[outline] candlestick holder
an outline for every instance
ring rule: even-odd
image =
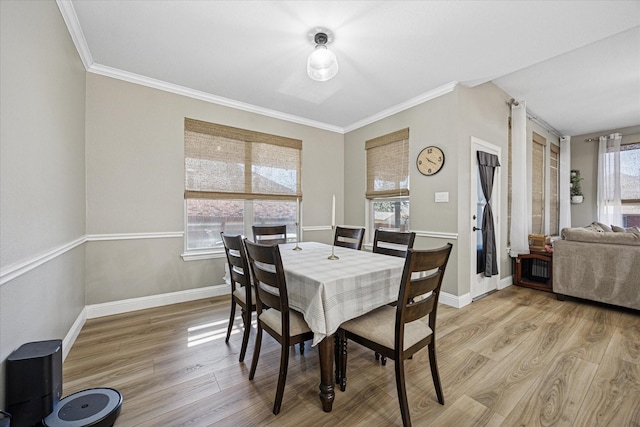
[[[336,226],[334,225],[332,225],[332,235],[334,238],[332,244],[332,251],[331,255],[327,258],[330,260],[336,260],[340,258],[334,254],[334,250],[335,244],[334,245],[335,239],[335,232]]]
[[[296,222],[296,246],[291,250],[298,251],[302,250],[302,248],[298,245],[299,241],[299,235],[300,233],[299,224],[300,223]]]

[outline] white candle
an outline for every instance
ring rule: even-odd
[[[299,224],[300,222],[300,200],[301,199],[297,198],[297,210],[296,223]]]
[[[333,228],[335,225],[335,194],[333,195],[332,208],[332,215],[331,224]]]

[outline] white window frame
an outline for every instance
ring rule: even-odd
[[[388,202],[406,201],[409,205],[410,210],[410,196],[397,196],[395,197],[386,197],[367,199],[366,202],[367,205],[366,212],[367,233],[368,235],[366,240],[368,244],[364,247],[372,247],[375,233],[375,226],[374,203],[377,202],[381,202],[390,201]],[[409,216],[409,224],[410,222],[410,214]]]

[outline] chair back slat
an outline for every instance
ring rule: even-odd
[[[409,300],[414,299],[419,296],[426,294],[435,290],[439,283],[442,273],[439,269],[434,272],[423,277],[416,278],[411,280],[411,284],[408,291],[407,296]]]
[[[276,245],[266,245],[253,243],[245,239],[244,242],[251,269],[253,276],[257,302],[257,308],[258,314],[263,310],[265,306],[273,308],[288,316],[288,298],[284,273],[279,247]]]
[[[433,311],[435,302],[436,300],[435,295],[431,294],[426,298],[407,305],[405,309],[404,323],[408,323],[419,319],[424,317],[428,315]]]
[[[254,225],[252,227],[254,239],[254,242],[264,244],[271,245],[275,245],[287,242],[286,231],[286,225],[268,226],[260,226]]]
[[[373,252],[398,257],[406,257],[407,253],[407,250],[413,248],[415,237],[415,232],[396,232],[377,229],[376,228],[374,236]]]
[[[437,249],[423,250],[408,249],[398,299],[398,306],[396,314],[396,344],[403,339],[404,329],[404,324],[429,316],[429,325],[435,334],[435,318],[440,290],[446,267],[453,244],[449,243],[443,247]],[[418,298],[423,295],[422,299]]]
[[[337,246],[344,247],[352,249],[361,250],[364,236],[365,230],[364,228],[350,228],[337,226],[335,231],[334,240],[334,245]]]
[[[241,235],[228,235],[221,231],[221,236],[225,250],[226,255],[229,266],[232,291],[235,290],[235,284],[246,287],[247,292],[250,296],[250,291],[249,287],[250,283],[250,272]],[[250,298],[246,300],[250,302]]]

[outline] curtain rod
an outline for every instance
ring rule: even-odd
[[[583,141],[587,142],[598,142],[600,137],[605,137],[609,138],[611,135],[619,133],[620,132],[615,132],[611,133],[605,134],[599,136],[593,137],[588,138]],[[627,136],[629,135],[624,135],[620,133],[621,137]]]
[[[546,122],[529,112],[527,112],[527,118],[535,122],[559,138],[562,138],[563,136],[562,134]]]
[[[536,116],[531,112],[527,110],[526,115],[528,119],[535,122],[557,137],[562,139],[563,135],[562,134],[546,122]],[[512,98],[505,103],[510,106],[508,107],[517,106],[521,105],[518,101]]]

